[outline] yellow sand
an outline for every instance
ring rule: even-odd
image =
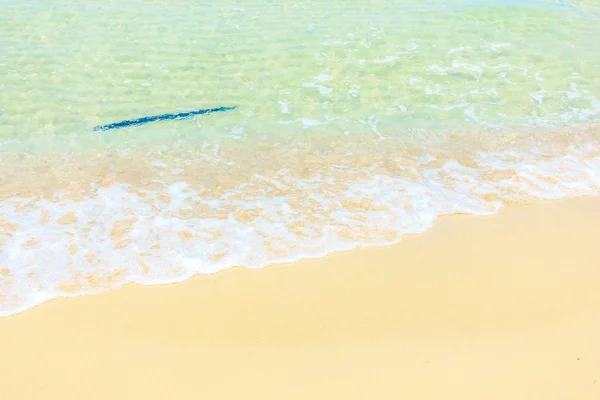
[[[600,198],[582,198],[507,209],[492,217],[456,216],[442,219],[425,235],[405,239],[397,246],[363,249],[319,259],[258,270],[236,269],[174,285],[154,287],[130,286],[99,295],[57,300],[0,321],[0,400],[25,399],[407,399],[528,399],[600,399]]]

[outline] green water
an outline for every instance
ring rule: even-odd
[[[370,130],[374,124],[381,135],[403,134],[405,127],[435,129],[467,125],[502,127],[517,124],[552,126],[597,119],[600,109],[596,100],[600,95],[600,51],[594,37],[600,37],[600,26],[591,2],[515,2],[483,1],[433,2],[382,1],[370,2],[236,2],[90,1],[82,2],[56,0],[41,2],[6,2],[0,18],[1,55],[0,138],[23,141],[22,151],[54,144],[70,148],[162,140],[169,142],[175,136],[188,140],[228,138],[243,129],[243,136],[296,134],[314,131],[335,133]],[[92,132],[93,126],[144,116],[220,106],[238,105],[238,111],[184,122],[168,123],[105,135]],[[317,76],[329,76],[319,83]]]

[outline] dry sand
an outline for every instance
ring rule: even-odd
[[[383,399],[573,399],[600,399],[600,198],[581,198],[506,209],[491,217],[455,216],[441,219],[424,235],[407,238],[395,246],[357,250],[320,259],[256,270],[235,269],[173,285],[152,287],[129,286],[103,294],[54,301],[0,321],[0,399]]]

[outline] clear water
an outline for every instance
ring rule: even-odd
[[[455,213],[490,214],[503,206],[535,200],[597,193],[600,189],[600,41],[600,4],[596,1],[330,1],[326,2],[222,1],[87,0],[0,1],[0,295],[0,315],[8,315],[56,297],[101,291],[129,282],[157,285],[240,265],[253,268],[363,246],[397,242],[403,234],[423,232],[440,216]],[[94,127],[133,118],[224,106],[238,106],[231,111],[104,132],[93,131]]]

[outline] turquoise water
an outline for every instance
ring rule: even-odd
[[[596,1],[390,1],[276,2],[243,0],[234,2],[160,1],[0,1],[0,169],[0,314],[10,314],[55,297],[100,291],[132,281],[148,284],[166,283],[235,266],[257,267],[368,245],[392,244],[406,234],[426,231],[439,215],[461,213],[490,214],[503,206],[540,199],[597,193],[600,183],[597,121],[600,117],[600,44],[600,8]],[[234,105],[236,110],[103,132],[93,127],[141,117]]]

